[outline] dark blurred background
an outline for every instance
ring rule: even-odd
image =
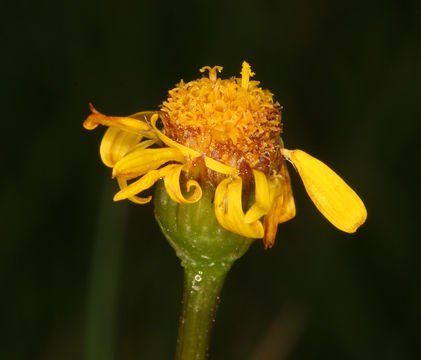
[[[417,231],[420,221],[420,163],[419,136],[421,116],[421,1],[217,1],[208,2],[112,1],[18,1],[2,4],[2,138],[0,151],[2,164],[0,280],[1,290],[0,359],[96,359],[173,359],[182,291],[182,267],[153,219],[152,206],[111,202],[116,187],[109,170],[100,163],[98,148],[104,129],[88,132],[82,128],[90,100],[104,114],[123,115],[158,107],[168,92],[181,78],[187,81],[200,77],[198,69],[205,65],[223,65],[223,77],[238,76],[243,59],[251,64],[264,88],[269,88],[284,107],[284,140],[288,148],[301,148],[332,166],[360,195],[368,208],[368,221],[353,236],[338,231],[321,216],[310,201],[297,174],[290,168],[296,200],[297,218],[279,227],[276,245],[266,252],[258,240],[247,254],[235,264],[226,282],[211,342],[210,359],[290,360],[303,359],[416,359],[421,328],[420,241]]]

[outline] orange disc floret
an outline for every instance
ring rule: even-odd
[[[253,74],[248,64],[244,62],[240,78],[221,79],[217,77],[217,72],[223,69],[218,66],[211,68],[207,66],[200,71],[209,70],[209,76],[186,83],[182,80],[169,93],[168,99],[161,106],[161,116],[166,134],[174,140],[201,153],[238,169],[245,159],[251,167],[268,173],[273,170],[278,171],[281,163],[279,136],[282,131],[281,112],[281,107],[278,103],[274,103],[272,93],[259,87],[259,82],[249,80]]]

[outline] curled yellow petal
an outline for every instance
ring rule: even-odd
[[[143,198],[133,195],[147,189],[147,187],[138,191],[137,192],[136,185],[132,187],[133,183],[128,186],[127,181],[128,180],[117,178],[121,191],[115,195],[113,200],[116,201],[127,199],[135,203],[140,204],[145,204],[149,202],[152,198],[152,196],[150,196],[146,198]],[[153,185],[153,184],[149,186],[149,187]]]
[[[183,195],[180,188],[180,173],[184,166],[185,165],[171,164],[160,170],[160,172],[164,179],[164,184],[167,192],[170,197],[174,201],[178,203],[186,203],[190,204],[199,201],[202,196],[202,190],[198,182],[194,180],[188,180],[186,184],[187,192],[190,192],[191,187],[195,187],[194,192],[187,200]]]
[[[260,221],[255,221],[251,223],[245,223],[245,216],[242,207],[242,178],[237,178],[233,179],[227,178],[220,182],[215,191],[214,208],[216,217],[220,225],[227,230],[249,238],[262,238],[264,234],[263,226]]]
[[[293,163],[297,170],[303,182],[308,194],[320,212],[337,228],[345,232],[352,233],[356,231],[358,227],[365,222],[367,215],[366,209],[362,201],[354,191],[332,170],[326,165],[319,160],[300,150],[292,150],[282,149],[282,155]]]
[[[158,119],[158,115],[154,114],[151,118],[151,124],[156,134],[163,143],[172,148],[177,149],[186,156],[192,159],[202,156],[203,155],[194,150],[180,144],[164,135],[156,126],[156,123]],[[234,175],[238,174],[238,170],[204,155],[204,160],[207,167],[212,170],[223,174],[230,175]]]
[[[266,176],[263,172],[253,169],[253,173],[255,182],[255,202],[250,208],[247,212],[244,219],[246,223],[250,223],[255,221],[261,218],[262,216],[267,214],[270,210],[273,200],[271,202],[269,191],[268,181]]]
[[[83,125],[87,130],[91,130],[96,128],[99,124],[110,127],[116,127],[122,130],[136,134],[142,135],[148,137],[154,138],[157,136],[153,133],[149,124],[142,119],[146,120],[150,119],[152,115],[156,113],[150,111],[138,113],[133,115],[133,117],[121,117],[107,116],[101,113],[94,108],[92,104],[88,104],[92,113],[88,117],[84,122]],[[139,117],[143,120],[136,119],[135,116]]]
[[[131,133],[113,126],[108,128],[101,142],[100,149],[100,155],[102,160],[105,165],[109,167],[113,167],[119,160],[131,150],[136,147],[143,146],[143,148],[151,146],[157,140],[149,140],[145,141],[138,145],[137,144],[143,139],[143,135]]]
[[[113,177],[118,177],[129,180],[144,174],[151,170],[157,169],[162,165],[168,162],[173,161],[184,163],[185,159],[182,153],[176,149],[170,148],[162,148],[144,149],[141,148],[133,150],[116,163],[113,169]]]

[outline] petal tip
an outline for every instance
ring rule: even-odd
[[[96,109],[90,101],[88,104],[88,106],[89,108],[92,113],[98,115],[100,114],[103,115],[97,110]]]
[[[124,197],[119,193],[121,192],[119,192],[115,194],[113,198],[113,201],[116,202],[122,200],[123,200],[126,198]]]

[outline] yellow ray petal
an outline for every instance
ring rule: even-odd
[[[147,123],[150,123],[151,117],[158,112],[154,111],[140,111],[142,112],[137,112],[128,116],[130,118],[138,119]]]
[[[198,182],[194,180],[188,180],[186,184],[187,192],[190,192],[191,186],[195,187],[194,193],[187,199],[183,196],[180,187],[180,174],[182,169],[185,165],[171,164],[160,170],[160,172],[164,178],[164,184],[167,192],[170,197],[174,201],[178,203],[194,203],[198,201],[202,196],[202,190]]]
[[[144,174],[151,170],[157,169],[162,165],[168,162],[173,161],[184,163],[185,159],[182,153],[176,149],[170,148],[154,148],[152,149],[136,149],[132,151],[116,163],[113,169],[113,177],[119,177],[128,180]]]
[[[162,177],[160,170],[152,170],[139,179],[127,186],[123,186],[121,190],[114,196],[113,200],[117,201],[125,199],[130,198],[143,191],[152,187],[155,183],[157,181]],[[127,184],[124,179],[118,178],[120,184]],[[140,198],[146,201],[142,203],[150,202],[151,196],[147,198]],[[148,201],[145,200],[148,199]]]
[[[126,154],[127,155],[135,151],[142,150],[140,149],[145,149],[151,146],[157,142],[158,141],[160,141],[156,138],[157,139],[153,139],[145,140],[132,147]]]
[[[262,238],[264,234],[263,226],[260,221],[256,221],[247,224],[245,221],[245,216],[242,207],[242,178],[237,178],[233,179],[227,178],[220,182],[215,192],[214,207],[216,217],[220,225],[224,228],[230,231],[249,238]]]
[[[137,204],[145,204],[149,202],[152,198],[152,196],[146,197],[148,198],[142,198],[134,195],[132,196],[128,196],[127,199]],[[128,187],[127,183],[128,182],[124,179],[117,178],[120,189],[125,189]],[[118,192],[114,197],[113,201],[116,201],[121,200],[126,198],[124,193],[117,196]],[[133,191],[133,187],[132,189],[129,189],[129,193]],[[135,194],[138,192],[134,192]]]
[[[156,123],[158,119],[158,115],[156,114],[151,117],[151,124],[156,134],[163,143],[172,148],[178,149],[180,151],[186,156],[193,159],[203,155],[198,152],[182,145],[167,137],[156,127]],[[238,170],[206,156],[204,156],[205,163],[207,167],[212,170],[223,174],[230,175],[234,175],[238,174]]]
[[[193,203],[199,201],[202,195],[202,191],[200,186],[196,180],[189,180],[186,185],[188,193],[192,189],[190,188],[195,187],[194,193],[187,199],[183,196],[180,187],[180,174],[184,165],[172,164],[158,170],[152,170],[150,171],[138,180],[128,185],[125,179],[117,178],[121,189],[114,197],[114,202],[128,198],[130,200],[140,204],[145,204],[151,200],[151,195],[147,198],[142,198],[135,196],[137,194],[153,186],[160,178],[164,178],[164,184],[167,191],[172,200],[179,203]]]
[[[269,179],[269,189],[271,202],[273,203],[271,210],[264,220],[265,236],[264,234],[263,243],[265,244],[265,248],[273,246],[276,236],[278,224],[292,219],[296,214],[294,198],[293,197],[289,174],[285,162],[281,168],[280,175],[272,175]]]
[[[100,155],[103,162],[106,166],[113,167],[118,161],[138,144],[141,140],[143,136],[138,134],[134,134],[120,129],[113,126],[108,128],[101,142],[100,149]],[[157,140],[148,140],[141,143],[144,148],[152,145]]]
[[[295,203],[293,195],[289,173],[285,162],[283,162],[279,175],[281,195],[282,195],[282,202],[279,211],[275,214],[275,218],[278,224],[285,222],[295,217],[296,213]],[[278,192],[270,190],[275,194]],[[272,182],[270,186],[272,189]]]
[[[335,226],[339,229],[345,232],[352,233],[356,231],[359,226],[365,222],[367,215],[366,209],[362,201],[354,191],[331,169],[319,160],[300,150],[292,150],[282,149],[282,155],[291,161],[296,168],[303,182],[308,194],[320,212]]]
[[[264,215],[268,214],[270,210],[273,200],[273,198],[271,202],[269,191],[268,181],[266,176],[263,172],[253,169],[253,173],[255,182],[255,202],[250,208],[247,212],[244,219],[246,223],[250,223],[255,221],[259,219]]]
[[[156,137],[151,130],[152,130],[149,124],[145,121],[139,120],[135,118],[131,117],[119,117],[107,116],[99,112],[90,104],[89,104],[91,112],[92,112],[84,122],[83,125],[87,130],[91,130],[96,128],[99,124],[110,127],[113,126],[125,131],[135,134],[143,135],[144,136],[154,138]],[[148,111],[147,112],[137,113],[132,116],[142,117],[147,121],[155,112]]]
[[[263,241],[265,248],[271,248],[274,244],[277,232],[278,223],[277,218],[277,214],[282,213],[282,208],[283,196],[281,195],[276,197],[273,204],[272,208],[268,215],[264,219],[264,229],[265,235],[264,233]]]

